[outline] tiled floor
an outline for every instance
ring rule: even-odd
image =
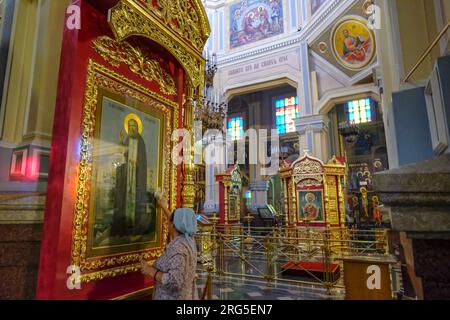
[[[213,277],[213,300],[322,300],[343,299],[343,292],[336,290],[333,291],[333,295],[328,295],[325,288],[317,282],[317,284],[312,284],[288,283],[284,281],[272,283],[270,287],[264,279],[258,280],[255,276],[262,277],[266,271],[266,261],[257,256],[244,263],[239,257],[233,256],[227,256],[223,264],[225,273],[246,274],[248,277],[236,276],[231,277],[225,276],[220,278],[216,276]],[[312,278],[296,278],[282,275],[280,271],[283,263],[273,264],[274,273],[278,274],[280,279],[291,280],[301,280],[311,282],[316,282]],[[204,290],[207,276],[207,272],[199,272],[198,285],[200,297]]]
[[[246,279],[231,277],[223,277],[220,279],[217,277],[213,277],[213,300],[325,300],[342,299],[342,295],[335,295],[331,296],[327,295],[324,288],[293,285],[282,283],[274,283],[272,287],[267,287],[264,281]],[[206,277],[207,276],[203,275],[199,277],[197,284],[200,297],[205,287]]]

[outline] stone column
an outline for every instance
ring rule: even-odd
[[[400,233],[401,245],[404,251],[409,274],[418,298],[429,299],[450,299],[450,155],[446,155],[439,158],[376,174],[374,178],[374,187],[384,205],[390,206],[392,226],[393,230]]]
[[[206,182],[205,191],[205,197],[204,212],[208,214],[217,213],[219,209],[218,192],[218,183],[215,178],[215,164],[207,164],[205,168],[205,184]]]
[[[299,85],[298,93],[299,97],[299,105],[303,106],[300,110],[300,117],[312,115],[313,111],[312,107],[311,90],[311,76],[310,72],[309,51],[307,41],[300,42],[300,56],[301,78],[301,82]]]
[[[300,118],[296,120],[296,130],[300,135],[305,137],[306,143],[306,147],[310,152],[310,154],[326,162],[331,158],[330,153],[328,132],[329,124],[329,120],[327,115],[316,115],[312,116],[308,116]]]
[[[252,196],[251,212],[256,212],[258,208],[262,208],[268,205],[267,195],[268,189],[269,191],[268,181],[262,180],[257,180],[250,182],[250,189]]]

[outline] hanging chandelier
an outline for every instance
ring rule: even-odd
[[[205,87],[202,94],[197,99],[195,107],[195,121],[201,121],[204,131],[211,129],[223,131],[228,105],[223,98],[223,96],[214,89],[214,78],[218,70],[217,63],[217,57],[215,53],[211,55],[207,52],[205,52],[206,63],[205,70]]]
[[[356,143],[359,137],[360,133],[360,129],[358,125],[354,122],[346,121],[339,123],[339,132],[344,138],[347,143],[351,144]]]

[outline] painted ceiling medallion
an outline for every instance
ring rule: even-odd
[[[367,20],[357,16],[350,16],[346,17],[336,24],[331,35],[332,50],[335,58],[342,66],[350,70],[359,71],[364,69],[373,62],[376,52],[376,45],[374,32],[369,27]]]

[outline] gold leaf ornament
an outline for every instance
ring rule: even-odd
[[[119,42],[107,36],[102,36],[93,41],[93,48],[104,60],[114,67],[118,68],[121,63],[128,65],[131,71],[147,81],[155,82],[159,85],[161,92],[170,95],[174,95],[177,93],[174,79],[169,75],[167,71],[163,69],[159,62],[155,59],[151,58],[145,54],[138,48],[134,47],[125,41]]]

